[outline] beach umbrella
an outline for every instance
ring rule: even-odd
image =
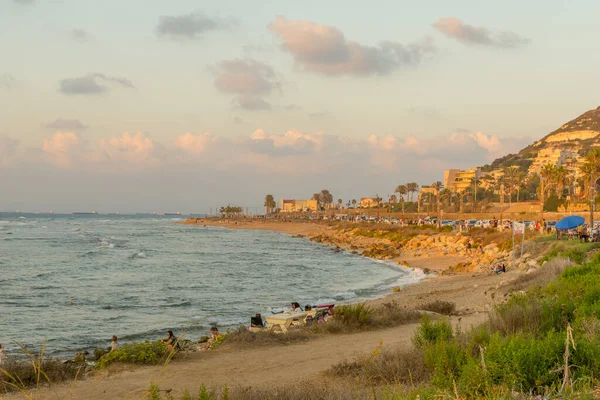
[[[584,224],[585,221],[583,217],[577,216],[569,216],[562,219],[556,224],[555,228],[559,230],[563,230],[570,229],[577,227]]]

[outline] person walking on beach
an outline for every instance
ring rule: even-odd
[[[119,345],[118,344],[118,340],[117,336],[113,335],[112,338],[111,344],[111,348],[110,352],[116,351],[117,350]]]
[[[6,351],[3,347],[1,343],[0,344],[0,365],[2,365],[7,356],[7,352]]]

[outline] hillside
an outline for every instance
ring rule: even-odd
[[[484,170],[491,170],[511,166],[518,165],[525,170],[530,166],[540,150],[552,148],[558,148],[573,151],[584,157],[588,153],[591,147],[600,146],[600,107],[595,109],[588,111],[576,118],[564,124],[540,140],[523,149],[518,154],[512,154],[496,159],[490,164],[481,168]]]

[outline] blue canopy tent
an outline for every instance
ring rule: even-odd
[[[559,221],[556,224],[555,228],[558,230],[566,230],[578,227],[579,226],[584,224],[585,222],[584,218],[579,216],[569,216],[564,218],[563,218]]]

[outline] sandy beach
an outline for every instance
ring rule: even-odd
[[[390,328],[349,334],[331,335],[317,335],[307,343],[239,348],[226,343],[214,351],[183,354],[166,368],[117,365],[95,376],[88,376],[85,380],[32,391],[36,399],[139,399],[152,382],[160,382],[162,389],[169,389],[173,395],[178,396],[186,389],[195,392],[201,384],[216,388],[226,384],[230,387],[238,385],[272,387],[289,384],[323,373],[333,365],[344,360],[350,360],[357,355],[371,352],[381,343],[387,348],[412,346],[411,341],[417,322]],[[505,298],[510,291],[510,282],[523,273],[515,270],[501,275],[486,273],[466,273],[433,278],[405,287],[382,298],[369,302],[373,306],[378,306],[385,302],[395,301],[408,307],[418,309],[420,305],[437,299],[455,302],[458,316],[452,317],[452,324],[465,329],[484,322],[490,309]],[[321,233],[332,228],[324,224],[256,221],[246,222],[221,222],[214,220],[199,222],[199,226],[219,226],[235,229],[253,229],[270,230],[292,235],[308,235]],[[409,263],[413,266],[438,271],[460,258],[455,255],[453,259],[430,257],[415,259]],[[13,394],[3,397],[7,399],[23,398],[22,394]]]

